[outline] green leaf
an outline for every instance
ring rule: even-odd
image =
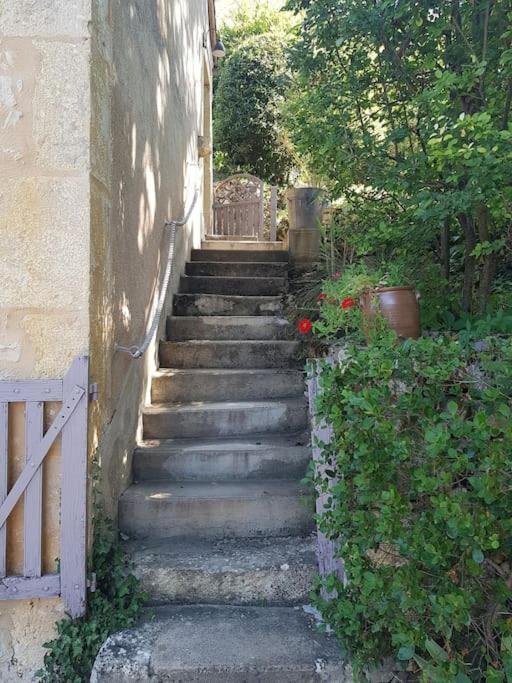
[[[447,409],[451,416],[457,415],[458,407],[457,403],[453,401],[449,401],[447,405]]]
[[[484,555],[480,548],[474,548],[472,552],[472,559],[478,564],[479,564],[483,563],[484,559]]]
[[[425,646],[427,650],[432,657],[436,662],[444,662],[448,661],[449,657],[446,651],[438,645],[435,641],[431,639],[427,639],[425,642]]]
[[[413,646],[404,646],[399,649],[397,657],[398,656],[399,661],[407,661],[413,658],[415,653],[415,647]]]

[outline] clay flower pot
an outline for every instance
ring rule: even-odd
[[[400,337],[417,339],[421,333],[420,327],[419,294],[413,287],[387,287],[370,290],[363,294],[360,301],[363,318],[370,322],[378,310],[389,325]]]

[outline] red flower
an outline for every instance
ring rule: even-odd
[[[344,310],[346,310],[354,307],[355,305],[355,300],[351,297],[346,297],[341,303],[340,307]]]
[[[311,331],[312,327],[312,324],[310,320],[305,318],[306,319],[301,319],[298,323],[298,329],[301,334],[307,334]]]
[[[324,293],[320,293],[318,297],[318,300],[321,301],[326,299],[327,297],[328,296]]]

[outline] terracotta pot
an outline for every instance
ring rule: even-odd
[[[363,317],[370,321],[374,316],[378,309],[390,326],[400,337],[417,339],[420,335],[419,293],[412,287],[386,287],[369,291],[361,297],[361,306]]]

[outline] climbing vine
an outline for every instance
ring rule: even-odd
[[[44,658],[44,666],[37,674],[38,679],[44,683],[81,683],[88,681],[97,654],[108,636],[115,632],[132,626],[146,600],[146,596],[140,589],[139,582],[129,571],[127,560],[118,540],[118,533],[111,521],[99,512],[96,518],[94,528],[94,538],[90,559],[90,570],[96,573],[97,590],[89,595],[87,615],[77,620],[62,619],[57,625],[57,637],[43,646],[48,650]]]
[[[324,368],[321,379],[323,390],[318,406],[319,414],[333,426],[334,440],[323,448],[324,467],[316,472],[316,484],[324,490],[331,488],[330,506],[319,518],[320,529],[339,544],[339,553],[345,562],[348,582],[345,586],[334,575],[325,580],[324,587],[338,594],[331,601],[316,599],[325,618],[352,653],[359,670],[392,655],[413,678],[435,683],[503,682],[512,680],[512,471],[509,464],[512,451],[512,339],[495,336],[477,341],[470,335],[428,337],[400,342],[391,331],[368,344],[346,342],[341,363]]]

